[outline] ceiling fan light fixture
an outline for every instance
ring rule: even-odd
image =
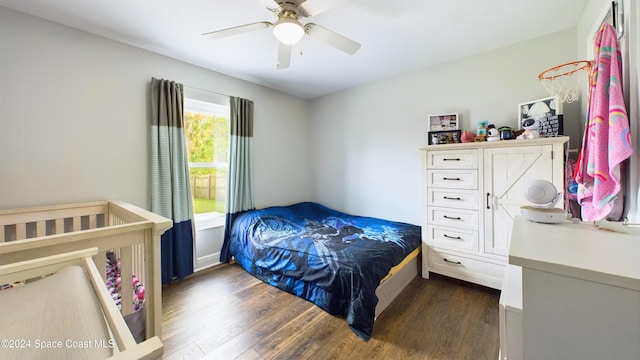
[[[305,31],[302,25],[295,19],[287,17],[282,17],[274,24],[273,29],[273,33],[276,38],[282,43],[289,45],[293,45],[300,41],[304,35]]]

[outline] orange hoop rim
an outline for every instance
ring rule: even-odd
[[[552,80],[564,76],[569,76],[575,74],[576,72],[585,70],[589,73],[592,66],[592,61],[586,60],[576,61],[570,62],[555,66],[546,70],[542,71],[538,76],[540,81],[545,80]],[[544,75],[550,72],[559,70],[559,69],[568,65],[572,65],[576,66],[570,71],[560,74],[554,75]]]

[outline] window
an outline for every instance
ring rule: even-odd
[[[195,214],[203,214],[220,215],[224,214],[226,198],[230,132],[229,125],[230,110],[227,97],[226,105],[219,104],[214,102],[192,99],[185,94],[184,112],[185,128],[185,134],[189,159],[189,173]]]

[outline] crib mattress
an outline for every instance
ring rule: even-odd
[[[89,279],[83,268],[79,266],[69,266],[50,276],[24,285],[0,292],[0,316],[3,324],[0,328],[0,359],[104,359],[112,355],[115,344],[111,338],[96,295]]]

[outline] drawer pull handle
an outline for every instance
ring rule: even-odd
[[[447,219],[454,220],[462,220],[462,218],[458,217],[451,217],[446,215],[442,216]]]
[[[461,158],[444,158],[443,161],[461,161]]]
[[[463,200],[459,197],[452,197],[444,196],[443,198],[446,200],[459,200],[457,201]]]
[[[457,265],[461,265],[463,264],[459,261],[453,261],[446,259],[448,258],[443,258],[444,261],[451,264]]]
[[[460,181],[463,179],[459,178],[450,178],[444,177],[443,180],[452,181]]]
[[[462,238],[458,236],[450,236],[446,234],[442,235],[446,238],[457,240],[462,240]]]
[[[489,204],[490,198],[490,193],[487,193],[486,196],[486,209],[491,209]]]

